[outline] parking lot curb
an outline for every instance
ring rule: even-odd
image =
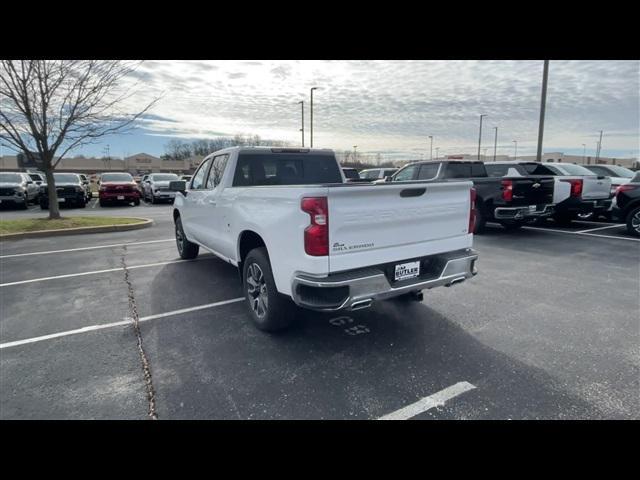
[[[107,225],[91,227],[80,227],[64,229],[48,230],[44,230],[12,234],[6,234],[0,235],[0,241],[18,240],[25,238],[32,238],[69,235],[80,234],[114,232],[134,230],[150,227],[155,222],[151,219],[138,217],[127,217],[141,221],[137,223],[117,225]]]

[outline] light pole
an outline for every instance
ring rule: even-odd
[[[598,159],[599,161],[601,151],[601,147],[603,131],[601,129],[600,133],[600,137],[597,146],[596,158],[595,163],[598,164]]]
[[[478,152],[477,157],[478,155],[478,161],[480,161],[480,156],[482,129],[482,125],[483,117],[487,116],[486,114],[482,114],[481,116],[480,114],[480,120],[479,135]]]
[[[320,88],[321,87],[312,87],[310,90],[310,96],[311,100],[310,105],[310,147],[313,148],[313,94],[314,90],[316,90]]]
[[[515,140],[511,141],[515,144],[515,147],[514,160],[517,160],[517,140]]]
[[[537,150],[536,161],[541,163],[542,151],[542,146],[544,127],[546,100],[547,84],[548,74],[549,60],[545,60],[543,70],[543,78],[541,98],[540,118],[539,123],[538,141]]]
[[[301,104],[301,126],[300,130],[302,134],[302,147],[304,147],[304,101],[302,100],[303,101],[299,101],[298,104]]]
[[[428,138],[430,139],[430,160],[433,160],[433,136],[429,136]]]
[[[493,160],[495,163],[496,159],[497,145],[497,141],[498,127],[496,126],[497,127],[493,127],[495,131],[494,144],[494,151]]]
[[[357,153],[356,148],[357,150],[357,145],[354,145],[353,147],[354,151],[354,155],[353,153],[354,159],[354,163],[356,163],[356,160],[357,156],[356,158]]]
[[[587,163],[586,162],[586,144],[583,143],[582,145],[583,147],[583,164]]]

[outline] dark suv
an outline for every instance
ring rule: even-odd
[[[77,174],[69,173],[54,173],[55,188],[58,202],[60,205],[73,206],[77,206],[83,208],[86,206],[87,201],[85,189],[81,179]],[[49,208],[48,185],[44,182],[40,188],[40,206],[43,210]]]
[[[637,172],[630,182],[619,186],[616,191],[615,198],[615,206],[613,210],[613,216],[618,218],[626,223],[626,226],[629,233],[636,236],[640,236],[640,172]]]

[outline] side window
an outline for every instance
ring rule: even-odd
[[[487,175],[486,168],[485,170],[485,165],[481,163],[475,163],[471,164],[471,176],[474,177],[486,177]]]
[[[410,166],[403,169],[397,174],[396,175],[393,180],[396,181],[404,181],[413,180],[416,173],[419,167],[419,166],[415,165],[417,166]]]
[[[438,172],[439,164],[434,163],[432,164],[425,164],[421,165],[418,177],[419,180],[429,180],[434,179]]]
[[[211,169],[208,176],[206,188],[209,189],[214,189],[220,182],[226,166],[229,155],[225,154],[226,155],[222,155],[214,157]]]
[[[491,177],[503,177],[507,175],[508,167],[507,165],[486,165],[487,174]]]
[[[207,172],[208,168],[211,163],[211,159],[209,158],[202,162],[196,173],[194,175],[191,182],[191,189],[204,189],[205,176]]]
[[[471,168],[470,164],[466,163],[450,163],[447,167],[446,174],[446,178],[450,179],[459,178],[471,178]]]
[[[371,170],[367,172],[365,172],[364,178],[367,179],[377,179],[380,171],[377,169],[373,170]]]

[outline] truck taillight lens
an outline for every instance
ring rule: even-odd
[[[474,233],[475,229],[476,219],[476,192],[475,188],[470,188],[470,209],[469,218],[468,233]]]
[[[502,194],[502,198],[507,202],[511,202],[513,198],[513,182],[510,180],[502,180],[501,184],[503,189]]]
[[[571,187],[570,188],[570,196],[573,197],[580,197],[582,193],[583,185],[583,180],[581,179],[562,179],[560,180],[565,182],[570,183]]]
[[[329,251],[328,226],[329,219],[328,210],[328,203],[326,197],[304,197],[301,202],[301,209],[310,215],[310,225],[304,230],[304,241],[305,251],[308,255],[315,256],[327,256]]]

